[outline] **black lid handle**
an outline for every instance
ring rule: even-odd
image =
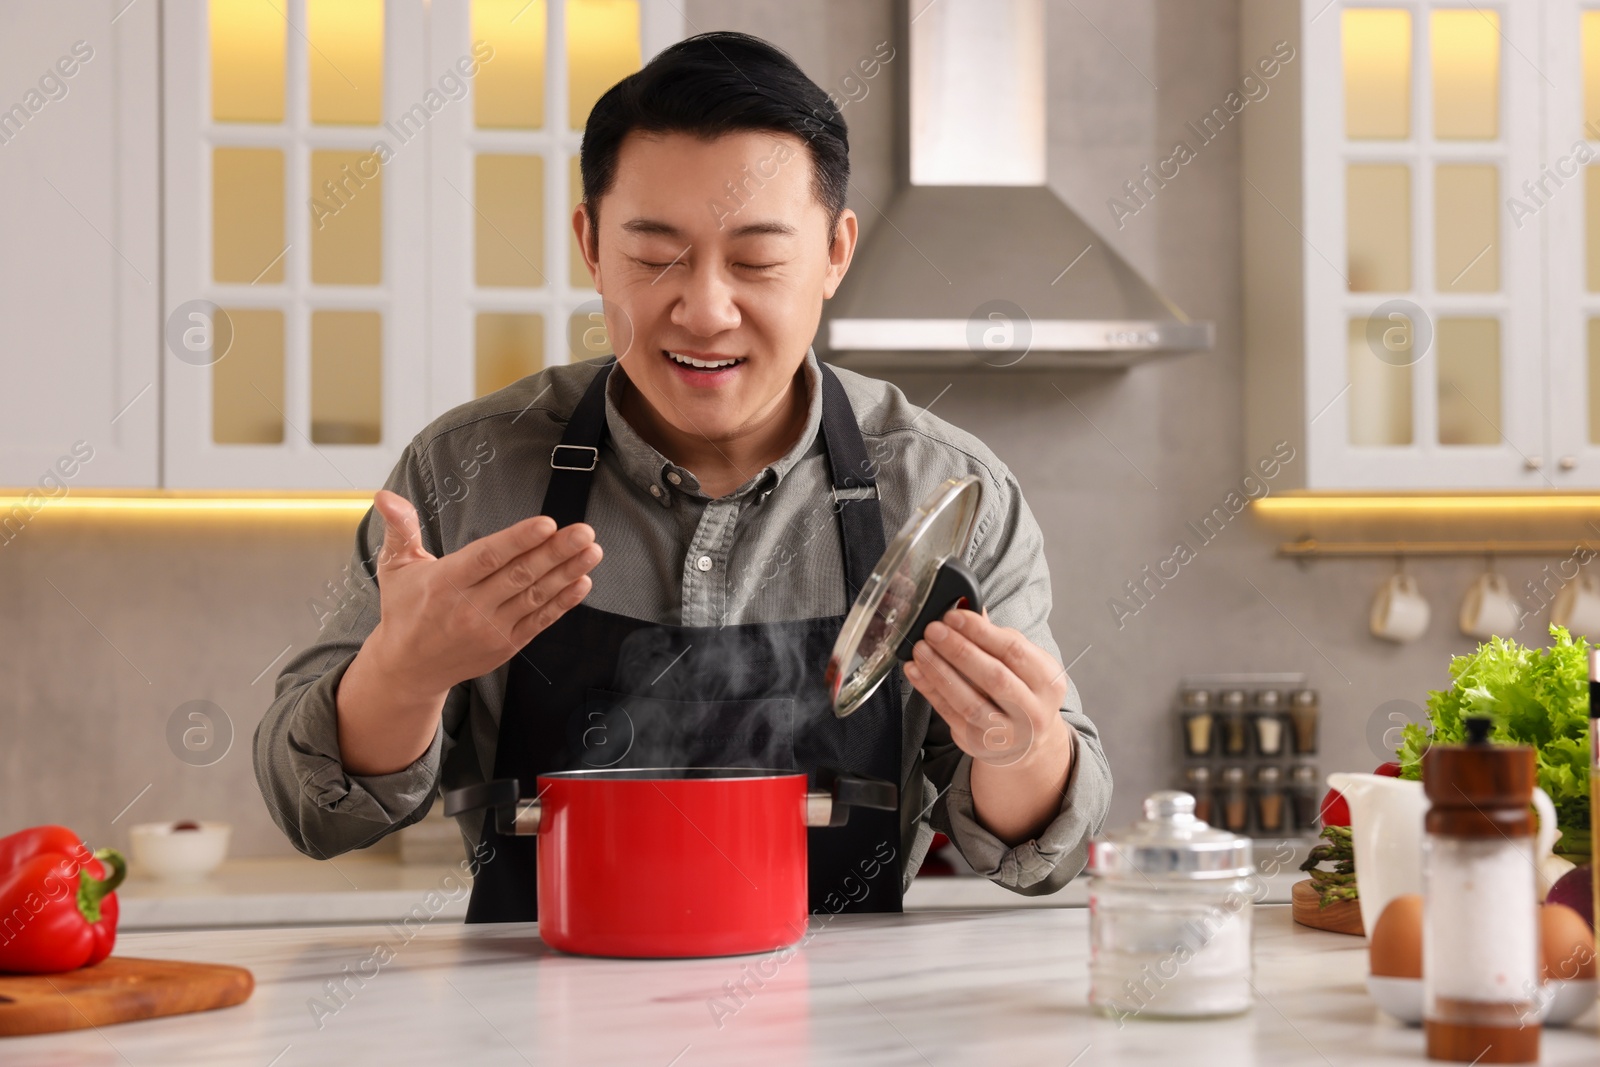
[[[985,609],[977,577],[964,563],[951,557],[941,565],[922,607],[897,648],[896,657],[905,663],[912,659],[914,645],[922,639],[927,625],[933,621],[941,619],[944,613],[961,606],[980,613]]]

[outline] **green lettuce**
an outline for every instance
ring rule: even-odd
[[[1489,717],[1494,723],[1494,741],[1532,746],[1536,752],[1537,783],[1553,801],[1561,836],[1556,850],[1568,853],[1586,853],[1590,850],[1589,754],[1588,731],[1588,640],[1574,637],[1563,627],[1552,625],[1549,632],[1556,642],[1548,649],[1526,649],[1513,640],[1494,636],[1472,653],[1452,658],[1449,670],[1454,684],[1448,689],[1429,692],[1427,705],[1432,734],[1419,723],[1404,726],[1397,756],[1404,778],[1421,779],[1423,756],[1431,744],[1455,744],[1465,740],[1464,718]]]

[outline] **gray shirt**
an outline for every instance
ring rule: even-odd
[[[803,372],[810,398],[806,428],[789,452],[726,496],[710,499],[689,470],[674,464],[641,438],[618,412],[619,390],[629,388],[625,374],[612,374],[607,387],[608,447],[601,452],[586,517],[605,553],[585,602],[597,609],[668,625],[711,626],[837,615],[847,610],[841,550],[820,423],[821,393],[816,356],[808,350]],[[340,764],[335,696],[341,677],[379,617],[379,593],[369,570],[383,541],[383,519],[374,510],[343,574],[324,600],[320,637],[287,662],[254,740],[255,774],[274,819],[298,850],[321,859],[367,845],[425,816],[438,792],[485,780],[491,775],[508,666],[453,687],[431,746],[410,766],[388,775],[351,775]],[[452,410],[431,423],[407,445],[385,485],[417,506],[425,548],[438,557],[539,512],[550,473],[550,452],[599,364],[556,365]],[[947,478],[974,474],[982,481],[982,503],[967,561],[982,583],[991,617],[1060,659],[1047,624],[1052,597],[1041,532],[1010,472],[981,441],[913,405],[894,385],[838,369],[876,471],[886,538],[890,538],[925,496]],[[900,826],[903,884],[909,885],[936,830],[948,835],[974,869],[1009,889],[1031,895],[1055,891],[1081,870],[1109,805],[1112,778],[1093,723],[1083,714],[1076,685],[1070,685],[1061,713],[1074,732],[1072,769],[1058,815],[1037,838],[1009,848],[977,821],[970,784],[971,763],[925,698],[903,683]],[[482,816],[460,819],[468,849],[476,847]]]

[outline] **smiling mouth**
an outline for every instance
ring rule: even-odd
[[[715,360],[704,360],[691,357],[668,350],[661,350],[669,359],[681,366],[702,371],[716,371],[725,370],[739,365],[745,362],[745,357],[739,357]]]

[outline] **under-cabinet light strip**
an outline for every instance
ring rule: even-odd
[[[1265,517],[1344,513],[1358,513],[1392,515],[1439,513],[1514,513],[1531,514],[1553,512],[1600,512],[1600,494],[1538,494],[1468,494],[1401,496],[1369,495],[1334,496],[1281,496],[1262,498],[1254,502],[1255,511]]]
[[[371,496],[224,496],[102,495],[75,493],[54,497],[38,492],[24,495],[13,490],[0,494],[0,524],[17,511],[30,515],[42,511],[62,510],[135,513],[166,513],[170,514],[268,512],[310,514],[360,513],[372,505]]]

